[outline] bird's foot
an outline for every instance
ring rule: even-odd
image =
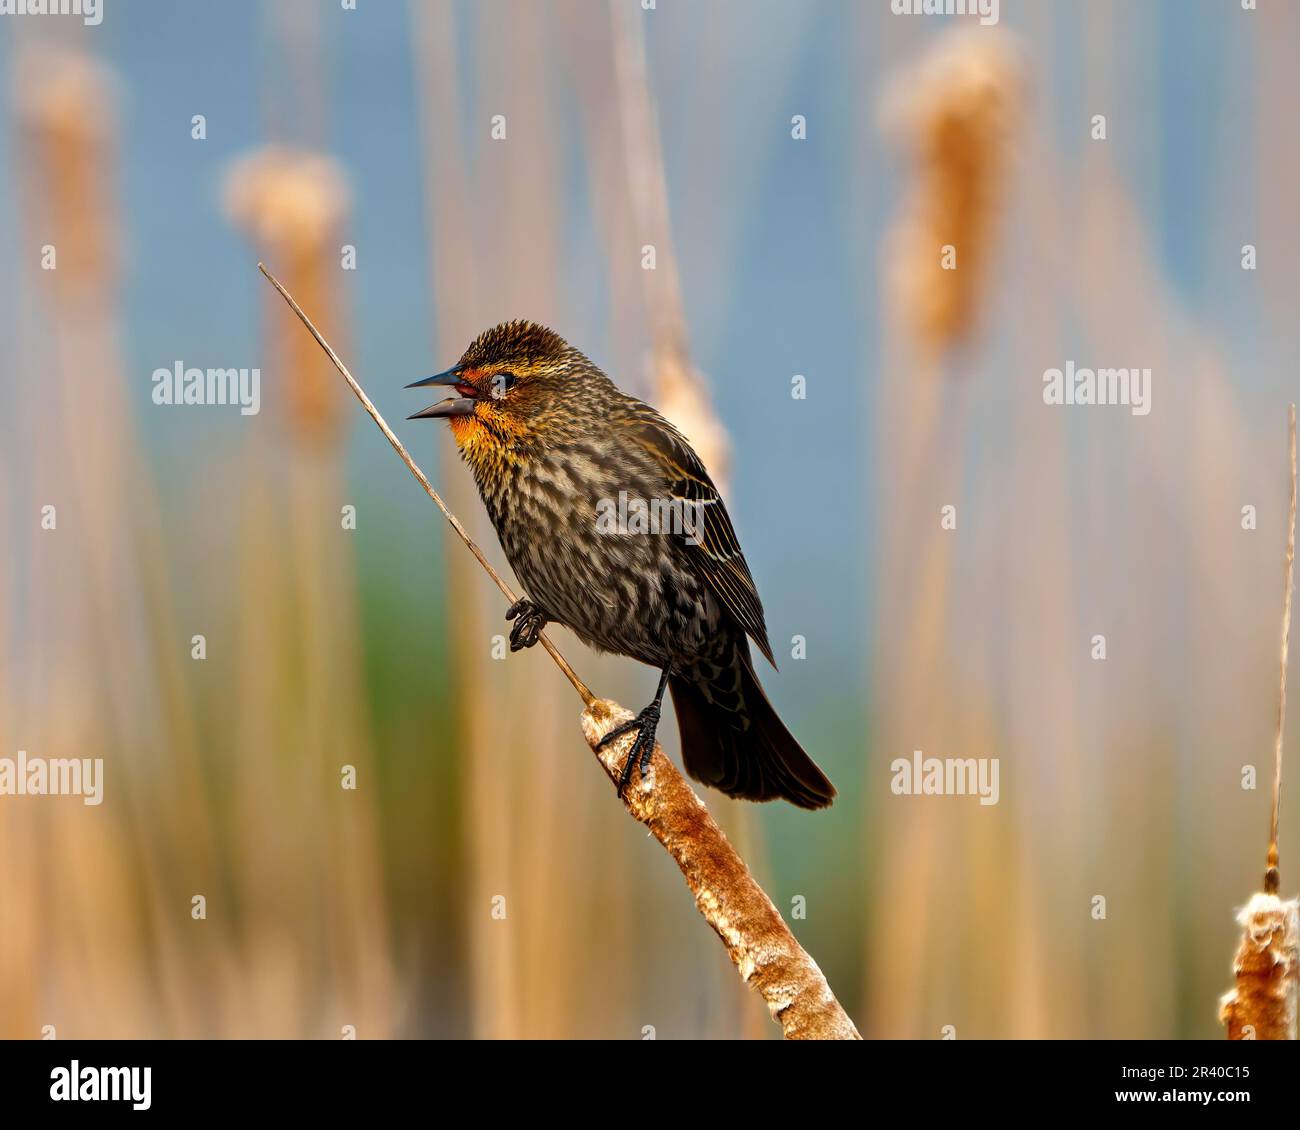
[[[622,768],[618,785],[618,797],[622,798],[631,779],[633,767],[638,766],[643,778],[649,766],[655,746],[655,738],[661,712],[660,702],[656,700],[640,712],[638,716],[616,726],[597,743],[597,750],[601,749],[611,742],[634,730],[637,734]]]
[[[528,599],[518,599],[508,610],[505,617],[508,621],[516,621],[511,630],[509,639],[511,652],[532,647],[537,643],[541,633],[548,622],[548,617],[538,606]]]

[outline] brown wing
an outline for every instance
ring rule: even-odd
[[[772,665],[776,666],[767,636],[761,602],[723,501],[704,466],[688,442],[674,426],[655,410],[638,401],[634,406],[629,436],[661,465],[674,498],[697,505],[702,516],[699,535],[694,544],[687,538],[681,539],[689,560],[695,565],[714,593]]]

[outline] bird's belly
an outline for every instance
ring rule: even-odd
[[[570,628],[588,645],[658,666],[697,655],[719,623],[720,611],[711,593],[684,561],[682,551],[667,534],[599,533],[591,516],[579,515],[552,528],[531,527],[517,520],[502,523],[502,546],[528,596],[543,607],[552,619]]]

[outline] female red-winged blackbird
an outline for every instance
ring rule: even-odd
[[[761,689],[751,662],[747,635],[774,666],[760,601],[725,507],[706,470],[684,437],[653,408],[621,392],[600,369],[552,331],[527,321],[513,321],[484,332],[450,370],[406,386],[448,385],[458,394],[410,417],[447,419],[462,456],[470,467],[507,558],[528,594],[509,609],[511,650],[531,647],[548,621],[566,625],[591,647],[635,658],[662,671],[655,698],[635,719],[609,733],[606,742],[635,728],[638,735],[622,772],[621,795],[637,762],[644,773],[652,753],[665,685],[672,689],[686,768],[691,775],[731,796],[761,801],[781,797],[807,809],[827,806],[836,789],[783,724]]]

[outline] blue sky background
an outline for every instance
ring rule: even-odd
[[[871,573],[871,436],[878,335],[876,263],[898,183],[899,158],[879,143],[865,98],[889,68],[887,40],[902,19],[839,0],[703,5],[663,0],[644,20],[694,350],[737,446],[733,507],[775,620],[797,601],[840,652],[857,647],[841,627],[863,622]],[[126,349],[141,432],[176,488],[203,465],[182,455],[199,443],[238,443],[239,420],[157,412],[148,402],[149,373],[179,357],[198,364],[245,363],[257,348],[261,288],[247,243],[222,215],[219,189],[229,162],[266,140],[264,111],[271,91],[289,92],[263,5],[107,0],[104,23],[83,35],[86,45],[111,63],[121,83],[119,191],[124,216]],[[459,354],[464,342],[440,342],[430,357],[428,245],[407,5],[362,0],[356,12],[321,3],[330,149],[347,171],[354,197],[346,239],[358,246],[360,268],[346,280],[354,318],[355,366],[382,411],[399,420],[409,405],[398,389],[406,379]],[[1206,212],[1215,207],[1215,177],[1194,175],[1252,141],[1242,104],[1253,44],[1246,19],[1224,18],[1222,4],[1169,1],[1117,9],[1114,67],[1142,92],[1160,142],[1157,152],[1137,153],[1118,127],[1113,144],[1133,158],[1131,187],[1153,220],[1167,277],[1193,316],[1216,317],[1224,295],[1207,266]],[[1057,3],[1035,83],[1063,160],[1079,161],[1087,147],[1082,7]],[[591,282],[585,326],[558,326],[600,361],[602,253],[593,233],[580,144],[570,138],[569,278]],[[724,102],[692,105],[693,75],[710,63],[704,28],[724,30],[733,55]],[[718,169],[709,188],[725,198],[731,225],[724,242],[697,228],[689,193],[698,190],[701,162]],[[493,78],[470,65],[462,72],[465,140],[486,136]],[[353,469],[360,486],[381,491],[398,469],[376,445],[353,442]],[[499,30],[510,4],[489,5],[482,25],[457,6],[467,60],[480,57],[475,36]],[[1032,5],[1001,5],[1002,28],[1039,35]],[[789,374],[808,374],[813,393],[797,415],[787,412]],[[1236,349],[1250,349],[1249,311],[1218,328]],[[413,521],[431,519],[413,489],[394,498]],[[808,142],[792,144],[787,124],[794,111],[811,120]],[[941,33],[953,20],[909,17],[919,38]],[[12,139],[0,135],[0,183],[11,184]],[[1233,184],[1247,212],[1253,198],[1249,162]],[[190,115],[208,116],[207,141],[189,139]],[[426,454],[431,440],[427,428],[414,442]],[[14,247],[13,209],[3,238]],[[0,61],[8,86],[12,49]],[[864,158],[872,184],[856,180]],[[613,374],[634,388],[640,375]]]

